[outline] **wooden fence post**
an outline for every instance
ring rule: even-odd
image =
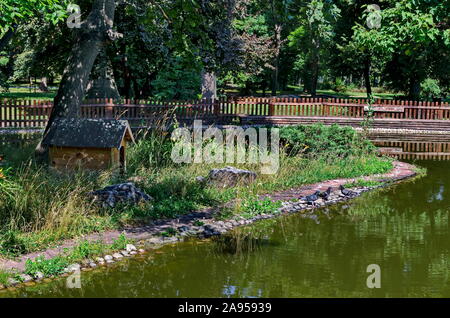
[[[113,100],[110,98],[105,100],[106,104],[106,118],[111,119],[113,119],[113,106],[114,108]]]
[[[274,116],[274,102],[273,104],[274,99],[272,98],[270,98],[269,101],[269,107],[268,116]]]

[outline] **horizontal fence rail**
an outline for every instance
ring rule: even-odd
[[[79,115],[83,118],[102,118],[127,119],[133,127],[146,126],[155,121],[163,118],[176,119],[180,121],[196,119],[213,120],[231,120],[240,116],[260,118],[281,117],[357,118],[362,119],[371,111],[375,119],[424,120],[450,120],[450,110],[449,103],[390,100],[383,100],[377,99],[370,108],[366,99],[314,98],[246,98],[232,98],[213,100],[208,99],[191,101],[123,100],[117,102],[110,99],[87,100],[81,106]],[[30,101],[2,100],[0,104],[0,128],[41,128],[45,127],[53,105],[52,101]]]

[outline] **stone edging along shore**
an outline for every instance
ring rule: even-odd
[[[385,174],[354,178],[330,180],[303,186],[270,194],[262,195],[260,197],[282,202],[282,207],[278,209],[278,213],[257,215],[249,219],[245,219],[241,217],[224,221],[213,220],[215,209],[211,208],[181,216],[177,219],[163,220],[158,220],[144,226],[126,228],[121,231],[117,230],[93,234],[76,239],[64,241],[61,245],[41,252],[31,253],[23,256],[16,260],[6,260],[0,259],[0,268],[4,270],[13,270],[19,273],[24,272],[26,260],[43,256],[48,259],[62,254],[65,249],[76,246],[80,239],[91,241],[102,241],[107,244],[111,244],[119,235],[124,234],[127,238],[138,242],[138,249],[131,245],[126,250],[102,257],[69,266],[68,272],[73,271],[80,268],[86,270],[102,265],[113,263],[127,257],[161,247],[163,245],[181,241],[188,237],[206,238],[220,235],[236,227],[246,225],[262,219],[268,219],[283,215],[309,210],[313,210],[318,207],[348,200],[349,198],[342,195],[338,189],[339,185],[354,182],[362,179],[382,182],[384,184],[395,182],[416,176],[416,169],[413,165],[397,161],[393,161],[394,168],[389,172]],[[317,200],[314,207],[296,199],[313,193],[318,190],[325,191],[328,187],[332,187],[333,191],[328,201]],[[356,197],[379,186],[351,188]],[[174,236],[164,237],[160,234],[169,228],[176,229],[178,233]],[[40,280],[44,277],[30,277],[25,274],[24,281]],[[20,282],[12,282],[12,284]]]

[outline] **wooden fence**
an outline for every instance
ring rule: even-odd
[[[127,119],[133,127],[148,125],[151,122],[166,116],[175,117],[180,121],[196,119],[227,121],[240,116],[249,117],[290,117],[363,118],[369,110],[367,99],[311,98],[232,98],[215,100],[175,101],[165,102],[153,100],[127,100],[116,102],[109,100],[92,100],[86,101],[81,105],[80,116],[84,118],[104,118]],[[375,119],[385,119],[412,120],[416,119],[427,120],[450,120],[450,103],[385,100],[376,100],[372,108]],[[0,128],[41,128],[45,126],[52,107],[52,101],[27,101],[5,100],[0,102]]]
[[[381,142],[375,142],[376,147],[377,146],[380,153],[386,155],[399,159],[406,160],[416,159],[423,160],[450,160],[450,142],[423,142],[411,141],[407,142],[401,141],[385,141]]]

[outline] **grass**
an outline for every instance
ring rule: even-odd
[[[49,87],[49,90],[46,92],[42,92],[36,87],[31,89],[26,85],[19,85],[8,88],[10,89],[6,92],[0,91],[0,99],[6,99],[29,100],[52,100],[56,95],[57,91],[57,87]]]
[[[35,277],[38,272],[42,273],[46,277],[53,277],[64,273],[65,268],[72,264],[88,259],[125,249],[127,244],[134,242],[129,239],[123,234],[122,234],[110,244],[106,244],[100,240],[92,242],[86,240],[82,240],[74,247],[69,249],[65,249],[63,254],[57,256],[49,259],[44,258],[43,256],[32,259],[26,261],[24,273]],[[9,278],[17,281],[21,282],[22,280],[19,274],[15,272],[2,270],[0,268],[0,284],[4,286],[10,286]]]
[[[280,168],[275,175],[260,175],[253,184],[221,189],[205,186],[195,180],[195,176],[206,176],[211,169],[225,166],[230,164],[174,164],[170,158],[172,143],[167,132],[155,130],[142,137],[129,153],[129,167],[127,175],[120,175],[113,171],[93,172],[79,171],[67,174],[56,173],[34,163],[32,159],[26,159],[34,145],[9,150],[4,154],[9,168],[4,167],[3,175],[0,179],[0,254],[10,258],[52,246],[64,239],[78,237],[85,234],[119,228],[127,224],[138,224],[152,219],[171,218],[205,207],[221,205],[234,199],[237,203],[235,209],[223,209],[217,217],[227,218],[237,214],[247,217],[276,210],[277,203],[256,200],[256,195],[336,178],[353,178],[386,172],[393,167],[390,159],[377,156],[373,146],[357,134],[353,129],[316,125],[311,128],[287,128],[281,132],[283,150],[280,155]],[[130,177],[140,177],[136,185],[155,199],[151,204],[140,204],[135,206],[121,205],[113,209],[103,208],[87,200],[86,193],[115,183],[126,181]],[[73,253],[79,257],[88,257],[102,250],[103,246],[82,244]],[[259,172],[261,167],[257,164],[235,164],[236,167]],[[126,239],[114,243],[116,248],[121,249],[126,245]],[[293,151],[306,147],[307,151]],[[49,267],[60,265],[51,263]]]
[[[34,277],[39,271],[47,277],[56,276],[62,274],[69,265],[86,259],[112,252],[125,249],[127,244],[132,243],[125,235],[121,234],[117,239],[113,240],[112,244],[106,244],[101,241],[91,242],[84,240],[80,242],[72,249],[66,249],[63,254],[50,259],[46,259],[42,256],[32,260],[27,260],[25,267],[25,273]]]
[[[13,277],[13,274],[11,272],[5,271],[0,269],[0,284],[4,286],[8,286],[9,284],[8,280]]]

